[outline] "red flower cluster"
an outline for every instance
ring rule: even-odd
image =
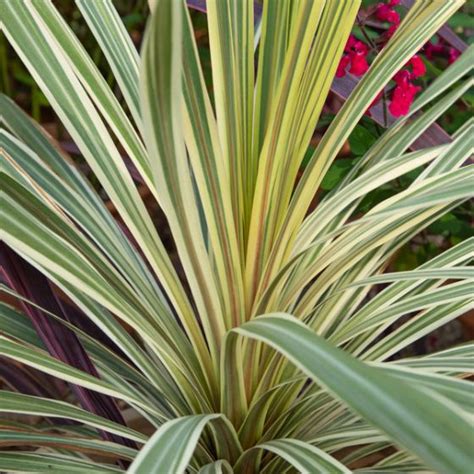
[[[411,67],[411,71],[407,68],[400,70],[394,77],[395,86],[391,93],[389,108],[390,113],[395,117],[399,117],[408,114],[411,105],[417,93],[422,88],[413,84],[412,80],[423,76],[426,72],[426,68],[422,58],[416,55],[410,59],[406,66]],[[375,14],[378,20],[390,23],[390,27],[385,34],[385,42],[391,37],[399,26],[400,22],[400,14],[393,8],[400,3],[400,0],[391,0],[386,3],[379,3],[376,9]]]
[[[448,51],[448,63],[451,64],[455,62],[459,57],[461,53],[456,49],[452,47],[450,47]]]
[[[358,40],[351,34],[344,49],[344,53],[338,66],[336,73],[336,77],[344,77],[346,73],[346,67],[350,64],[349,73],[359,76],[364,74],[368,69],[367,57],[369,50],[368,46],[363,42]]]
[[[451,64],[457,60],[461,53],[455,48],[451,47],[447,44],[440,38],[437,43],[429,42],[425,44],[424,48],[424,52],[427,58],[431,60],[438,56],[446,57],[448,61],[448,64]]]
[[[381,21],[390,23],[390,27],[385,34],[385,39],[388,40],[394,33],[398,27],[400,23],[400,16],[398,12],[393,8],[400,3],[400,0],[389,0],[389,3],[378,3],[375,13],[376,18]]]
[[[436,44],[430,41],[427,42],[424,47],[424,52],[427,58],[431,60],[435,57],[443,53],[445,49],[441,42],[436,43]]]
[[[410,107],[421,88],[412,82],[426,74],[426,67],[421,56],[415,55],[410,60],[393,78],[395,85],[390,94],[389,112],[395,117],[399,117],[408,114]],[[357,76],[363,75],[369,68],[367,58],[369,51],[368,45],[351,35],[344,49],[344,53],[336,71],[336,77],[340,78],[346,75],[348,66],[350,66],[348,72]],[[400,22],[400,14],[394,9],[402,0],[388,0],[378,4],[372,11],[378,21],[390,24],[389,28],[381,37],[378,42],[383,47],[399,26]],[[447,58],[449,65],[459,57],[459,52],[441,39],[436,43],[428,42],[422,50],[428,59],[441,55]],[[369,107],[369,109],[381,99],[384,92],[380,92]]]
[[[420,77],[426,74],[426,67],[421,57],[417,55],[414,55],[411,59],[408,64],[412,67],[412,75],[415,79],[416,78]]]
[[[394,76],[393,80],[395,81],[396,85],[392,92],[389,110],[393,116],[397,117],[402,116],[407,114],[414,99],[416,94],[422,88],[413,84],[412,79],[420,77],[426,73],[426,68],[422,60],[419,56],[415,55],[408,63],[412,70],[411,72],[407,69],[402,69]]]

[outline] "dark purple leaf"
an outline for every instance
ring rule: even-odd
[[[56,398],[58,394],[58,386],[56,386],[56,380],[49,375],[37,372],[33,369],[27,368],[2,356],[0,359],[0,378],[12,389],[25,394],[48,398]]]
[[[48,281],[39,271],[2,243],[0,247],[0,256],[1,270],[8,285],[21,295],[47,310],[73,323],[78,318],[76,313],[72,319],[67,309],[52,290]],[[47,316],[37,308],[25,302],[21,302],[23,310],[29,317],[38,334],[52,356],[63,362],[99,378],[98,372],[75,334],[57,321]],[[83,408],[118,423],[125,424],[124,420],[114,399],[108,396],[71,384],[71,388]],[[133,442],[109,433],[101,432],[103,438],[130,446],[134,446]]]

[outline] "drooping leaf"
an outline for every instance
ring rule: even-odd
[[[407,384],[396,380],[382,370],[372,369],[329,344],[292,317],[277,314],[258,318],[235,330],[240,334],[263,341],[280,351],[308,375],[324,385],[358,413],[391,436],[396,442],[415,454],[436,470],[451,472],[464,472],[472,463],[472,454],[467,441],[471,428],[460,412],[453,408],[448,401],[412,384]],[[440,423],[443,427],[442,433],[439,429]],[[462,430],[464,436],[459,435]]]

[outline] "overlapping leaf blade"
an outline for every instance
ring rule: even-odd
[[[308,375],[319,381],[367,419],[386,432],[408,450],[415,453],[434,468],[443,471],[463,472],[471,464],[472,456],[467,441],[471,429],[468,422],[447,401],[429,392],[414,386],[400,383],[384,372],[367,368],[361,363],[333,347],[292,318],[279,315],[269,315],[247,323],[235,331],[250,337],[257,338],[271,345],[288,357]],[[443,433],[439,429],[439,423],[443,423]],[[448,431],[453,433],[447,438]],[[462,430],[464,436],[459,435]]]

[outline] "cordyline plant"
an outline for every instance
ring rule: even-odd
[[[472,368],[472,343],[422,357],[389,361],[399,350],[473,307],[473,239],[458,244],[412,272],[384,273],[394,253],[418,232],[472,195],[473,165],[467,165],[474,125],[466,122],[448,144],[409,151],[412,144],[471,86],[469,49],[416,98],[409,113],[388,129],[340,183],[313,208],[309,206],[322,180],[350,133],[382,89],[463,3],[459,0],[416,1],[328,128],[299,178],[300,167],[321,112],[361,2],[354,0],[266,0],[257,29],[251,0],[211,0],[207,2],[213,85],[211,99],[204,82],[189,14],[180,0],[157,0],[152,7],[140,59],[111,1],[75,0],[108,60],[126,103],[126,112],[54,5],[46,0],[11,0],[2,3],[2,24],[7,38],[36,80],[120,216],[119,225],[96,192],[51,139],[4,95],[0,102],[3,119],[1,166],[4,293],[22,300],[24,313],[2,302],[0,348],[6,374],[18,363],[69,383],[82,407],[58,399],[8,390],[0,391],[0,412],[42,416],[38,425],[3,420],[0,432],[0,470],[30,472],[174,472],[226,473],[343,472],[372,453],[385,453],[363,472],[468,472],[472,467],[470,417],[474,408],[471,385],[463,378]],[[167,217],[184,275],[176,271],[119,151],[121,145]],[[413,170],[420,171],[413,184],[360,215],[358,204],[367,193]],[[121,413],[127,405],[157,429],[151,437],[124,425]],[[410,314],[395,331],[392,323]],[[371,288],[382,283],[386,286],[374,295]]]

